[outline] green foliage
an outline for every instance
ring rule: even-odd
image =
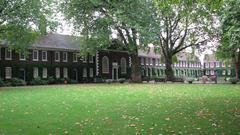
[[[27,83],[23,80],[18,78],[11,78],[13,79],[6,80],[4,83],[5,86],[25,86],[26,84]]]
[[[83,46],[80,46],[85,50],[91,52],[100,49],[104,49],[108,48],[111,44],[112,37],[111,39],[110,37],[114,30],[117,36],[118,36],[122,43],[121,45],[131,52],[135,53],[137,41],[137,35],[135,31],[140,35],[141,46],[146,47],[149,42],[148,42],[152,36],[148,31],[152,18],[151,13],[151,3],[144,0],[132,0],[114,1],[90,0],[70,0],[68,1],[63,1],[61,4],[61,8],[67,19],[73,20],[74,26],[76,31],[80,32],[84,37]]]
[[[52,14],[52,8],[53,0],[1,0],[0,3],[0,38],[1,42],[3,40],[8,41],[8,44],[12,45],[11,47],[16,50],[19,51],[25,50],[28,46],[34,42],[40,35],[46,34],[47,29],[52,29],[55,27],[55,23],[52,21],[48,20]]]
[[[48,82],[47,81],[42,79],[39,77],[34,79],[30,82],[30,85],[46,85]]]
[[[220,13],[222,26],[222,31],[221,44],[218,48],[217,53],[218,58],[223,59],[231,59],[235,57],[237,52],[240,48],[240,33],[239,35],[240,29],[240,15],[239,17],[240,11],[239,12],[240,6],[240,1],[238,0],[230,0],[228,1],[224,1],[224,5]]]
[[[2,78],[0,78],[0,87],[4,86],[4,82]]]

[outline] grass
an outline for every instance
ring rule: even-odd
[[[149,84],[105,84],[91,84],[85,85],[81,85],[51,86],[25,87],[15,88],[0,88],[0,135],[56,135],[67,134],[71,135],[88,134],[99,134],[103,135],[114,134],[120,134],[124,135],[131,134],[202,134],[235,135],[240,134],[240,85],[198,85],[176,84],[161,84],[157,85]]]

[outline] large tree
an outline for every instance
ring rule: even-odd
[[[122,46],[129,51],[131,58],[132,63],[131,72],[131,77],[133,82],[141,82],[141,73],[139,61],[138,56],[138,49],[147,47],[147,43],[152,38],[151,33],[149,33],[150,23],[152,20],[151,3],[146,0],[123,0],[119,1],[101,0],[70,0],[66,1],[63,1],[61,5],[62,5],[63,12],[67,19],[72,21],[77,31],[84,35],[84,40],[85,44],[81,44],[84,50],[95,51],[99,49],[104,49],[108,48],[111,44],[111,40],[113,40],[110,35],[114,34],[118,36],[118,43]]]
[[[52,8],[52,0],[0,0],[0,41],[4,41],[2,40],[9,41],[7,42],[13,46],[10,46],[17,50],[24,50],[29,45],[39,36],[46,33],[46,29],[48,28],[52,28],[52,27],[54,23],[51,21],[49,21],[52,11],[51,6]]]
[[[226,0],[222,9],[220,13],[221,19],[222,28],[221,43],[217,50],[217,56],[222,59],[227,60],[232,60],[235,66],[236,78],[240,79],[239,78],[240,66],[240,22],[240,0]]]
[[[213,32],[215,27],[214,24],[215,24],[214,11],[221,3],[221,1],[207,1],[201,0],[197,1],[193,0],[154,0],[156,20],[157,28],[153,29],[157,36],[156,37],[158,42],[154,43],[155,47],[160,49],[165,59],[166,70],[165,71],[167,80],[174,80],[173,61],[173,57],[178,53],[188,48],[196,49],[205,44],[212,39]]]

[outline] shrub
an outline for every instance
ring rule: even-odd
[[[121,83],[123,83],[127,80],[124,78],[120,78],[119,81]]]
[[[233,84],[237,84],[238,80],[237,78],[230,78],[229,81]]]
[[[186,81],[190,84],[192,84],[193,83],[195,79],[193,78],[186,78]]]
[[[184,82],[184,79],[182,78],[174,78],[174,82]]]
[[[3,82],[2,78],[0,78],[0,87],[4,86],[4,80]]]
[[[16,78],[13,78],[7,81],[9,82],[11,86],[25,86],[26,84],[26,82],[24,80]]]
[[[45,80],[42,80],[42,79],[38,77],[38,78],[33,79],[30,83],[32,85],[45,85],[49,83]]]
[[[48,78],[47,81],[48,84],[56,84],[56,79],[55,78],[51,76],[51,77]]]

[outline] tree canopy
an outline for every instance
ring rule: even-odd
[[[8,41],[9,45],[10,44],[14,46],[10,46],[17,50],[21,50],[25,49],[39,36],[43,34],[46,34],[46,29],[48,28],[52,29],[54,26],[54,22],[49,20],[49,19],[53,10],[52,11],[51,5],[52,7],[53,1],[51,0],[0,0],[0,40],[3,41],[3,40]]]

